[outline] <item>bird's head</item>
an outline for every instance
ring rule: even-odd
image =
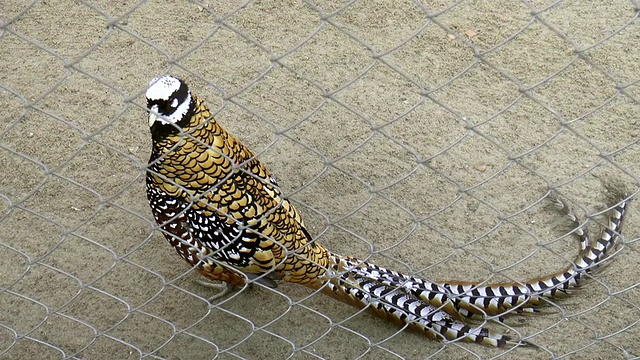
[[[167,75],[154,78],[151,82],[146,92],[148,116],[149,125],[153,134],[162,133],[175,133],[188,124],[193,108],[193,98],[186,83],[177,77]]]

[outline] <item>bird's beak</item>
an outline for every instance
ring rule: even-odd
[[[153,105],[149,110],[149,115],[148,119],[149,123],[149,127],[152,127],[155,122],[161,120],[159,115],[158,112],[158,107],[157,105]]]

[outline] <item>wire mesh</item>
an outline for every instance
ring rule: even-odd
[[[256,286],[209,303],[213,291],[193,281],[198,278],[164,241],[152,219],[144,193],[144,176],[150,145],[143,94],[151,77],[166,73],[180,75],[206,100],[221,124],[251,147],[278,177],[280,185],[302,212],[312,233],[332,250],[430,279],[520,281],[555,271],[569,264],[578,248],[561,216],[546,207],[549,188],[566,197],[583,219],[598,219],[617,190],[636,194],[639,176],[640,51],[639,7],[636,1],[346,1],[227,1],[223,2],[7,0],[0,11],[0,101],[3,105],[0,141],[0,357],[9,358],[319,359],[376,358],[634,358],[640,356],[638,341],[640,257],[638,253],[635,203],[614,261],[575,296],[542,309],[545,315],[512,319],[512,324],[494,326],[539,346],[493,349],[471,344],[434,342],[294,285],[282,284],[275,290]]]

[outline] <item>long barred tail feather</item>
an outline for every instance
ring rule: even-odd
[[[376,275],[376,270],[386,271],[386,269],[349,257],[332,254],[333,261],[338,265],[332,277],[328,278],[322,288],[323,292],[339,300],[359,308],[367,308],[380,317],[401,326],[407,326],[413,329],[424,333],[430,338],[438,340],[459,341],[473,342],[496,347],[507,345],[526,344],[525,342],[515,342],[508,336],[484,327],[472,327],[466,324],[454,315],[456,310],[445,305],[440,306],[427,302],[415,295],[413,291],[402,286],[398,283],[390,283],[386,281],[381,281]]]
[[[589,234],[584,229],[584,224],[582,224],[576,215],[570,211],[570,207],[561,197],[556,195],[553,199],[556,206],[559,211],[564,213],[566,217],[570,220],[573,227],[572,234],[578,237],[580,244],[579,251],[586,251],[589,245],[590,241]]]
[[[606,255],[615,245],[625,213],[628,202],[623,198],[611,211],[608,224],[603,230],[601,236],[593,246],[583,243],[587,238],[581,227],[578,227],[578,234],[581,238],[581,247],[585,248],[579,252],[573,265],[557,273],[544,277],[531,280],[523,283],[495,284],[480,286],[473,284],[458,284],[447,282],[441,284],[449,290],[451,295],[464,310],[460,313],[466,316],[480,315],[480,316],[501,314],[513,308],[519,307],[520,311],[532,310],[531,306],[536,306],[545,303],[545,298],[555,298],[558,294],[580,285],[584,276],[591,273],[606,259]]]
[[[521,283],[488,284],[469,282],[433,282],[407,275],[356,259],[332,254],[336,265],[335,277],[327,282],[325,293],[358,307],[368,307],[380,317],[425,332],[429,337],[437,339],[471,341],[493,346],[516,345],[527,345],[524,341],[513,341],[510,337],[484,327],[471,327],[464,322],[465,318],[502,321],[504,316],[511,313],[524,314],[537,312],[536,307],[545,304],[547,299],[555,298],[577,288],[585,275],[592,273],[607,257],[620,234],[620,229],[627,207],[627,200],[623,198],[610,212],[608,225],[603,229],[601,237],[593,246],[588,244],[588,237],[576,217],[570,214],[565,203],[561,202],[562,208],[577,226],[575,231],[580,241],[580,251],[573,265],[557,273]]]
[[[471,283],[457,284],[453,282],[445,282],[441,284],[447,288],[463,309],[460,313],[467,317],[503,314],[510,309],[516,309],[520,312],[535,312],[534,306],[546,303],[545,298],[552,298],[580,286],[584,276],[590,274],[606,260],[606,256],[615,245],[616,240],[620,233],[620,228],[629,202],[623,196],[610,212],[608,225],[603,228],[601,236],[593,246],[589,245],[587,233],[581,227],[579,221],[573,220],[577,226],[575,231],[580,240],[580,251],[575,259],[574,264],[557,273],[522,283],[516,283],[481,285]],[[568,212],[566,204],[562,203],[564,209]]]

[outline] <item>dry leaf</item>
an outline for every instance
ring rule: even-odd
[[[464,33],[468,38],[472,38],[478,35],[477,31],[473,29],[468,29],[464,31]]]

